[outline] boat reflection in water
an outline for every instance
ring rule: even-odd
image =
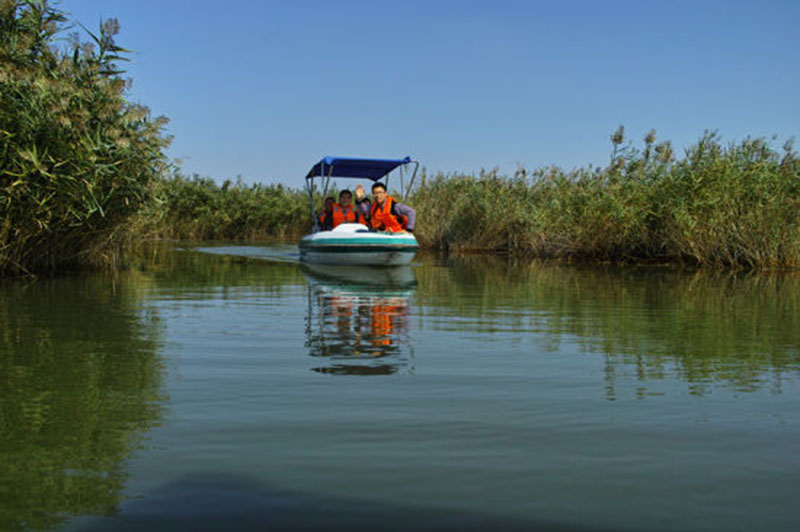
[[[416,280],[411,266],[384,268],[311,264],[302,264],[302,269],[309,281],[308,312],[306,323],[306,345],[311,356],[324,358],[327,364],[312,369],[320,373],[354,375],[388,375],[408,366],[413,355],[408,337],[409,303],[416,286]]]

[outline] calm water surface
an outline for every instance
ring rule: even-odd
[[[665,269],[553,266],[479,257],[418,260],[412,267],[393,270],[310,268],[296,264],[296,247],[153,248],[132,272],[0,283],[0,530],[280,530],[284,529],[579,530],[800,530],[800,278],[796,274],[746,275],[686,273]]]

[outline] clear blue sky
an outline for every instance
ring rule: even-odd
[[[494,1],[405,0],[401,1],[111,0],[64,0],[57,5],[93,30],[101,17],[118,17],[122,28],[117,43],[136,51],[127,67],[134,82],[129,97],[170,118],[169,133],[175,136],[169,155],[182,161],[183,171],[223,179],[241,175],[246,182],[283,183],[300,187],[304,173],[324,155],[395,157],[411,155],[431,172],[474,172],[495,167],[512,174],[518,162],[529,168],[553,164],[567,168],[608,163],[611,132],[622,123],[637,144],[651,127],[681,151],[708,129],[716,129],[729,142],[749,136],[779,136],[776,146],[800,131],[800,1]]]

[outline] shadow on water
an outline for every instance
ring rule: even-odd
[[[174,531],[199,531],[260,530],[279,531],[302,530],[341,531],[412,530],[445,531],[521,530],[529,531],[578,532],[590,529],[559,524],[525,522],[458,510],[418,508],[337,497],[294,493],[272,488],[247,477],[231,475],[193,474],[164,485],[142,499],[125,502],[122,508],[122,517],[111,517],[85,524],[77,529],[81,532]]]
[[[0,285],[0,481],[0,531],[56,528],[69,514],[104,514],[114,512],[120,503],[126,479],[126,463],[151,427],[160,422],[165,395],[163,383],[163,363],[160,355],[161,329],[158,318],[140,305],[136,272],[125,279],[96,276],[6,282]]]
[[[301,268],[308,278],[308,309],[305,327],[307,347],[311,356],[327,360],[327,365],[312,368],[315,372],[339,375],[390,375],[407,366],[413,353],[408,337],[409,303],[417,284],[412,268],[408,266],[381,268],[303,264]]]

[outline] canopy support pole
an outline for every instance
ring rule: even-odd
[[[332,173],[333,173],[334,165],[331,165],[326,179],[322,196],[323,197],[322,202],[323,200],[323,207],[324,209],[324,204],[325,198],[327,194]],[[324,165],[323,165],[321,174],[324,176]]]
[[[415,165],[414,171],[410,181],[408,187],[404,192],[402,199],[403,204],[408,197],[413,186],[414,181],[416,177],[419,166],[419,161],[409,161],[414,163]]]
[[[311,216],[313,224],[312,232],[315,233],[320,230],[319,220],[315,213],[313,197],[314,182],[314,178],[312,176],[307,182],[307,188],[309,196],[310,208]]]
[[[307,187],[309,197],[309,201],[311,217],[313,222],[313,228],[312,232],[317,232],[319,228],[319,222],[315,214],[313,198],[313,179],[310,179],[311,185]]]

